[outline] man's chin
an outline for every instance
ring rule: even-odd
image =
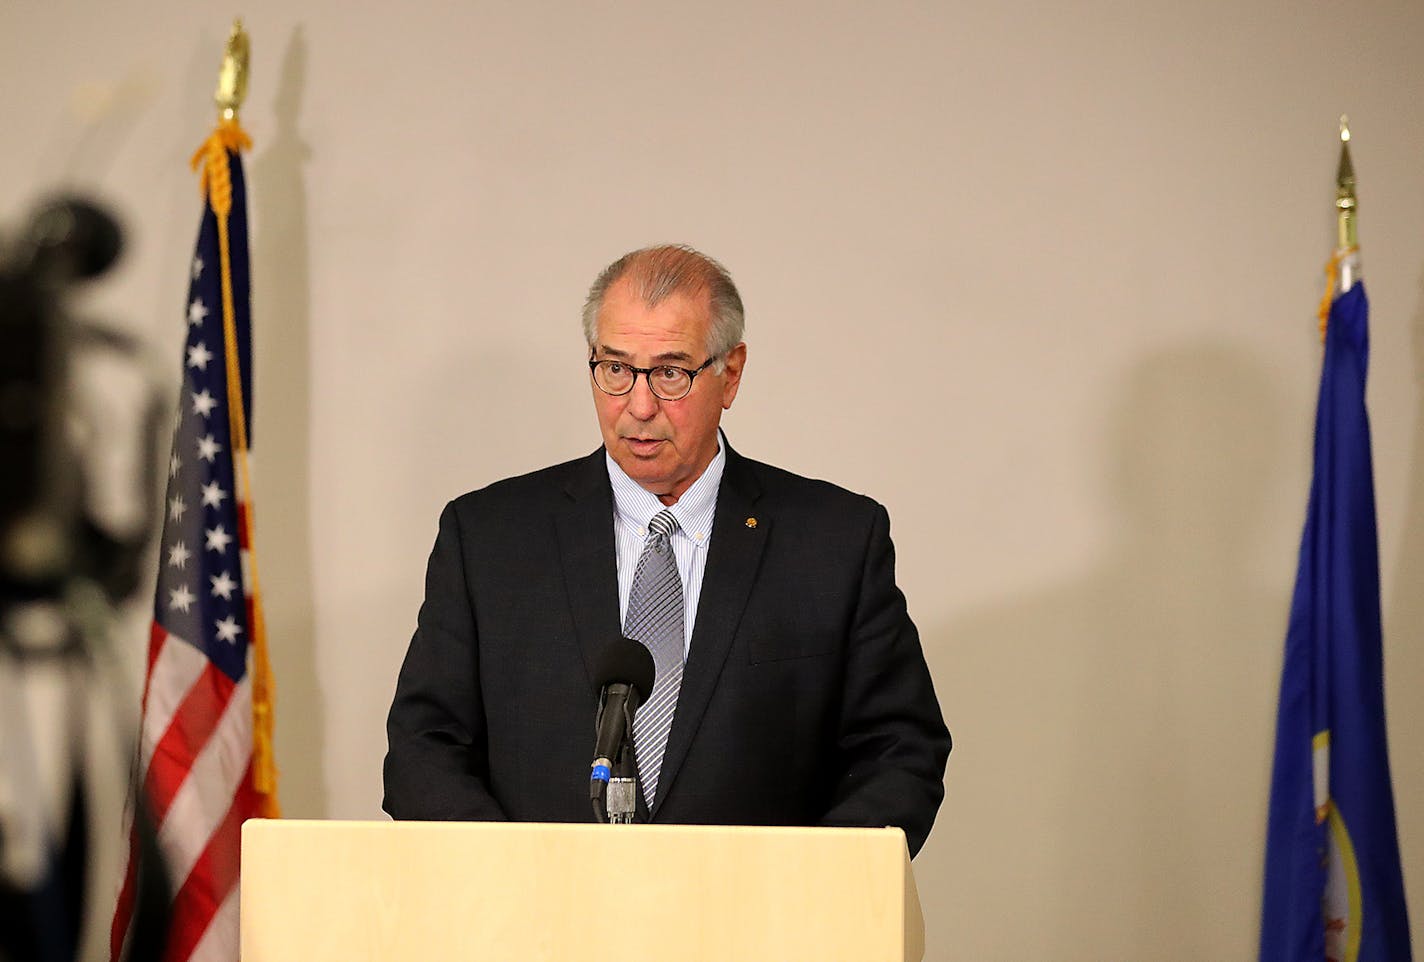
[[[657,457],[642,458],[622,451],[614,460],[625,475],[641,487],[650,492],[661,496],[671,486],[670,473],[666,465],[661,464]]]

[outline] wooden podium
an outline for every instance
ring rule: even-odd
[[[244,962],[427,962],[450,960],[522,961],[592,959],[782,962],[901,962],[923,958],[923,919],[901,830],[877,829],[250,820],[243,827],[241,879],[241,957]]]

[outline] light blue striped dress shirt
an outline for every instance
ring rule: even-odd
[[[690,647],[694,622],[707,559],[719,487],[725,463],[725,452],[719,431],[717,453],[702,474],[673,506],[664,506],[658,498],[635,482],[606,454],[606,462],[613,493],[616,555],[620,609],[620,624],[626,623],[629,601],[636,565],[643,548],[649,521],[666,507],[677,519],[680,527],[670,538],[684,592],[684,661]]]

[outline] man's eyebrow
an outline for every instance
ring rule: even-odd
[[[681,361],[686,362],[692,360],[692,355],[682,351],[673,351],[655,355],[652,359],[654,363],[667,363],[675,361]],[[634,355],[628,352],[600,344],[597,350],[599,354],[619,358],[630,358]]]

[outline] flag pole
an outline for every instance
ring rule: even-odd
[[[228,222],[232,207],[232,185],[228,154],[251,148],[252,141],[240,125],[238,114],[247,94],[251,41],[240,20],[235,19],[225,47],[214,98],[219,114],[214,131],[191,159],[195,170],[201,165],[201,187],[216,217],[219,236],[222,308],[229,418],[238,491],[239,541],[243,554],[253,658],[253,786],[262,798],[262,815],[276,818],[280,813],[277,798],[277,771],[273,741],[274,720],[273,715],[274,687],[259,588],[256,557],[253,545],[250,473],[248,461],[249,410],[243,391],[231,270]]]
[[[1356,217],[1358,206],[1355,175],[1349,149],[1351,134],[1347,115],[1340,115],[1339,134],[1341,147],[1336,179],[1337,247],[1326,266],[1327,285],[1318,312],[1321,341],[1324,341],[1331,305],[1335,297],[1348,291],[1361,280],[1361,276]]]
[[[1339,135],[1341,143],[1341,150],[1337,174],[1337,195],[1336,202],[1338,226],[1338,240],[1337,247],[1343,250],[1357,246],[1355,215],[1357,204],[1355,189],[1356,182],[1349,150],[1350,134],[1348,116],[1342,115],[1340,119]]]

